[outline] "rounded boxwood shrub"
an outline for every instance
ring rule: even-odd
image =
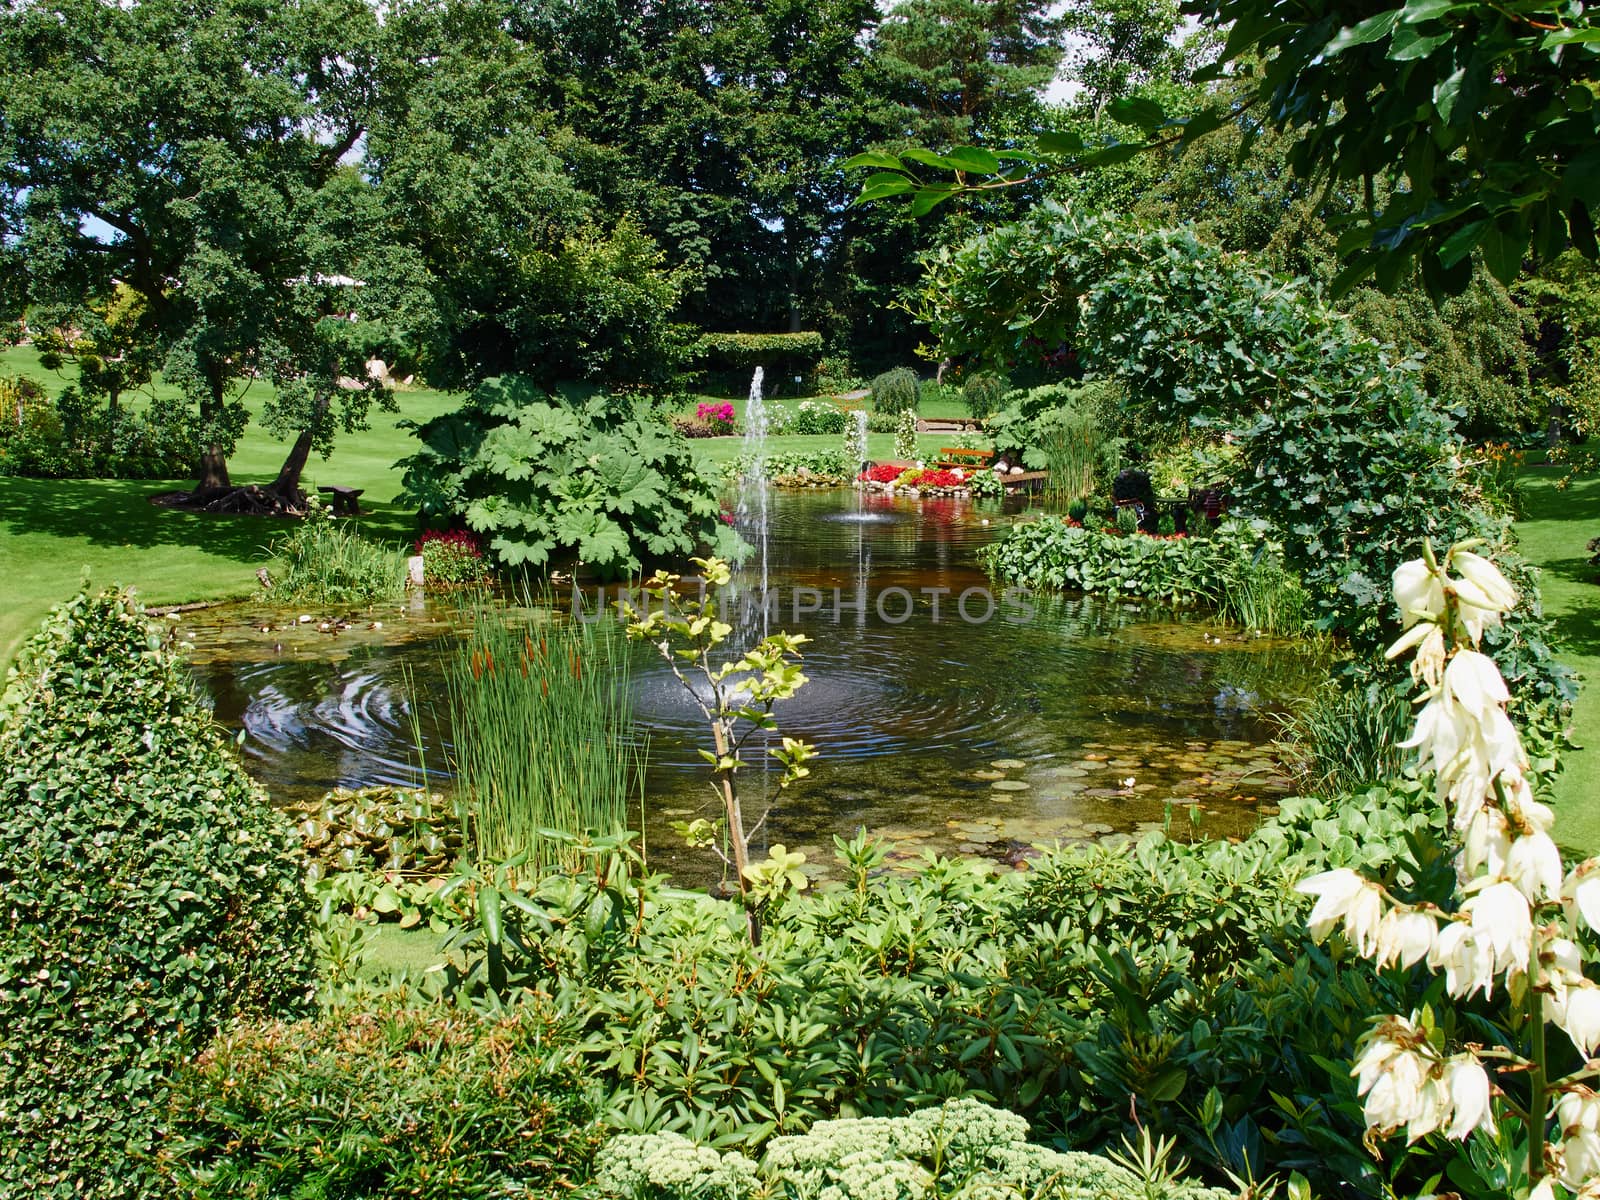
[[[920,386],[916,373],[909,368],[902,367],[890,370],[876,377],[871,383],[872,407],[875,412],[896,414],[917,408]]]
[[[270,809],[192,689],[184,667],[128,591],[81,595],[57,609],[23,650],[0,699],[0,896],[0,1197],[125,1197],[153,1193],[148,1174],[169,1074],[234,1016],[296,1009],[308,1001],[313,970],[308,908],[288,822]]]

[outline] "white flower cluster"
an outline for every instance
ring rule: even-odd
[[[1388,656],[1416,650],[1411,673],[1427,688],[1413,735],[1406,743],[1436,775],[1438,793],[1462,842],[1456,863],[1460,903],[1452,914],[1430,905],[1400,905],[1376,883],[1344,868],[1302,880],[1297,889],[1316,898],[1308,926],[1318,940],[1340,927],[1355,951],[1382,966],[1425,964],[1443,975],[1447,992],[1459,999],[1503,985],[1516,997],[1533,997],[1534,1013],[1559,1025],[1585,1060],[1600,1046],[1600,989],[1585,976],[1577,941],[1566,933],[1582,923],[1600,931],[1600,860],[1590,860],[1566,873],[1550,832],[1554,814],[1531,793],[1525,749],[1505,709],[1509,692],[1495,662],[1477,649],[1484,630],[1498,624],[1516,602],[1516,593],[1495,565],[1465,543],[1453,548],[1441,565],[1432,552],[1395,570],[1392,584],[1406,630]],[[1496,1129],[1490,1075],[1473,1049],[1446,1056],[1433,1031],[1405,1018],[1390,1015],[1370,1031],[1354,1070],[1369,1129],[1385,1134],[1404,1129],[1409,1141],[1437,1131],[1456,1139]],[[1530,1195],[1542,1200],[1553,1196],[1551,1177],[1585,1197],[1600,1197],[1600,1102],[1581,1082],[1559,1081],[1552,1085],[1561,1140],[1546,1149],[1547,1174]],[[1525,1068],[1506,1050],[1493,1055]]]
[[[1230,1193],[1175,1179],[1149,1190],[1128,1170],[1104,1157],[1080,1152],[1063,1153],[1027,1142],[1028,1123],[1019,1116],[966,1098],[894,1118],[848,1118],[819,1121],[806,1134],[774,1137],[769,1143],[758,1176],[750,1159],[734,1152],[723,1156],[672,1133],[618,1136],[600,1152],[596,1181],[599,1195],[630,1200],[895,1200],[927,1200],[958,1193],[969,1200],[1092,1200],[1143,1195],[1155,1200],[1228,1200]]]

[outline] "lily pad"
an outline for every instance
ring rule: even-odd
[[[1022,760],[1011,758],[994,760],[991,764],[992,768],[999,771],[1010,771],[1021,770],[1025,768],[1027,764]]]
[[[1025,781],[1002,779],[991,784],[992,789],[1001,792],[1019,792],[1029,790],[1031,785]]]

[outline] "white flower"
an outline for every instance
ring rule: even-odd
[[[1552,1016],[1564,1030],[1585,1059],[1589,1058],[1600,1039],[1600,989],[1585,979],[1569,983],[1559,1017],[1553,1011]]]
[[[1318,897],[1308,920],[1308,927],[1314,939],[1322,941],[1346,913],[1351,903],[1366,886],[1365,880],[1350,869],[1339,868],[1309,877],[1296,884],[1296,892]]]
[[[1450,565],[1461,578],[1456,581],[1456,591],[1459,598],[1477,607],[1500,612],[1510,611],[1516,605],[1517,593],[1492,561],[1468,551],[1454,551],[1450,557]]]
[[[1383,919],[1378,930],[1376,959],[1380,966],[1388,966],[1396,962],[1405,967],[1410,967],[1428,956],[1433,948],[1437,933],[1437,924],[1432,916],[1419,910],[1394,908]]]
[[[1529,1192],[1526,1200],[1555,1200],[1552,1181],[1550,1177],[1546,1176]]]
[[[1383,912],[1382,896],[1378,887],[1363,882],[1364,887],[1350,900],[1345,917],[1345,934],[1363,958],[1372,959],[1377,951],[1378,938]]]
[[[1386,1130],[1415,1123],[1426,1126],[1430,1116],[1434,1117],[1432,1128],[1437,1126],[1438,1096],[1427,1089],[1429,1063],[1421,1055],[1379,1037],[1372,1042],[1356,1069],[1359,1075],[1358,1094],[1365,1094],[1364,1115],[1367,1127]]]
[[[1576,1190],[1600,1173],[1600,1135],[1590,1131],[1580,1130],[1564,1140],[1561,1147],[1561,1161],[1560,1182],[1570,1189]]]
[[[1494,952],[1493,972],[1513,974],[1527,969],[1532,946],[1533,929],[1531,913],[1527,899],[1512,883],[1503,880],[1487,887],[1463,903],[1460,910],[1470,917],[1475,936],[1480,944]]]
[[[1415,1106],[1406,1124],[1408,1146],[1443,1126],[1450,1115],[1451,1095],[1445,1080],[1430,1072],[1417,1090]],[[1427,1060],[1423,1060],[1424,1070],[1428,1068]]]
[[[1403,627],[1409,628],[1420,620],[1434,620],[1444,609],[1445,597],[1442,579],[1425,561],[1418,559],[1401,564],[1392,574],[1393,594],[1400,609]]]
[[[1533,904],[1559,896],[1562,884],[1561,859],[1559,850],[1547,833],[1537,832],[1517,838],[1511,845],[1505,872],[1521,893]]]
[[[1496,1127],[1490,1103],[1490,1084],[1487,1072],[1471,1055],[1454,1058],[1447,1067],[1446,1078],[1451,1102],[1454,1109],[1454,1117],[1446,1133],[1448,1138],[1463,1139],[1475,1129],[1481,1127],[1491,1134],[1495,1133]]]
[[[1485,868],[1490,876],[1506,875],[1511,846],[1511,841],[1507,819],[1500,810],[1483,805],[1472,817],[1466,829],[1460,864],[1460,878],[1465,881],[1475,876],[1481,868]]]
[[[1600,1098],[1590,1088],[1580,1086],[1562,1092],[1557,1102],[1557,1112],[1559,1124],[1564,1134],[1580,1131],[1600,1132]]]
[[[1430,967],[1445,969],[1446,988],[1453,997],[1469,996],[1478,990],[1491,991],[1494,975],[1494,956],[1488,948],[1480,945],[1472,926],[1464,922],[1455,921],[1446,925],[1440,932],[1429,960]]]
[[[1575,922],[1579,914],[1591,930],[1600,931],[1600,868],[1600,859],[1590,859],[1574,867],[1567,876],[1561,891],[1561,897],[1566,907],[1569,922]]]
[[[1444,686],[1469,714],[1480,721],[1486,720],[1490,710],[1510,700],[1507,687],[1493,659],[1474,650],[1460,650],[1450,660],[1444,671]]]

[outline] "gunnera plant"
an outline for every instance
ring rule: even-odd
[[[150,1176],[170,1074],[233,1018],[293,1013],[307,1006],[313,974],[309,908],[289,822],[271,809],[195,693],[179,656],[150,625],[130,591],[81,594],[56,610],[22,651],[0,703],[0,1029],[0,1198],[67,1197],[94,1200],[162,1194]]]
[[[916,373],[908,367],[893,368],[873,379],[871,386],[873,412],[895,414],[918,408],[920,386]]]

